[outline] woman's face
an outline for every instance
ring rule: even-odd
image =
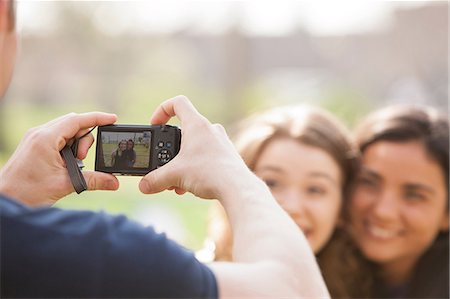
[[[366,148],[362,158],[362,168],[358,176],[351,200],[351,218],[352,226],[357,243],[366,257],[379,264],[393,277],[407,277],[418,259],[431,244],[441,229],[448,229],[448,220],[447,193],[444,175],[440,165],[428,156],[423,145],[419,141],[405,142],[396,142],[380,141]]]
[[[129,141],[127,143],[127,149],[131,150],[131,148],[132,150],[134,146],[133,142]]]
[[[265,148],[258,159],[254,170],[256,174],[266,182],[275,198],[283,208],[292,218],[302,230],[307,238],[312,249],[316,254],[324,246],[331,236],[338,220],[342,204],[341,189],[341,172],[337,164],[329,154],[322,149],[304,144],[289,138],[272,140]]]
[[[123,142],[125,141],[119,143],[119,148],[121,151],[125,151],[127,148],[127,142]]]

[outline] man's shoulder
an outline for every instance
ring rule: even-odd
[[[19,288],[24,290],[23,295],[30,295],[27,290],[38,289],[43,291],[39,294],[54,294],[60,296],[69,294],[73,297],[82,297],[100,292],[103,297],[177,297],[181,296],[196,297],[217,297],[217,289],[214,276],[208,268],[197,261],[192,253],[148,227],[143,226],[122,216],[114,216],[103,213],[84,211],[71,211],[54,208],[29,208],[5,197],[0,197],[1,213],[1,251],[2,275],[8,279],[11,292]],[[25,268],[34,275],[24,283],[23,272]],[[45,283],[59,284],[62,288],[46,287]],[[42,266],[47,270],[44,275]]]
[[[105,256],[112,260],[122,260],[127,256],[144,260],[154,267],[167,267],[167,261],[188,260],[193,258],[192,252],[186,250],[175,242],[167,238],[164,233],[158,233],[151,227],[146,227],[122,215],[112,215],[102,212],[74,210],[68,210],[52,207],[31,208],[4,196],[0,196],[1,240],[10,247],[32,246],[36,247],[64,249],[68,253],[79,255],[74,249],[83,247],[85,251]]]

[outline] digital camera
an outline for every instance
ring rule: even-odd
[[[174,158],[179,153],[181,138],[181,131],[178,127],[167,125],[132,125],[114,124],[116,125],[99,126],[97,133],[96,158],[95,163],[95,170],[103,172],[121,175],[127,175],[142,176],[159,167],[164,165]]]

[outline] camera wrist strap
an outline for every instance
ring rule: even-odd
[[[75,158],[77,154],[78,150],[78,146],[79,140],[91,133],[95,128],[94,126],[93,128],[79,138],[74,140],[72,146],[66,145],[60,152],[62,156],[65,161],[69,176],[75,191],[79,194],[87,189],[87,185],[81,170],[84,166],[81,160]]]
[[[67,145],[62,149],[61,154],[66,163],[66,166],[73,186],[78,195],[79,194],[84,191],[87,190],[87,185],[78,163],[70,146]]]

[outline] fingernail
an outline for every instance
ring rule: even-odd
[[[105,182],[107,183],[106,184],[105,189],[108,190],[116,190],[117,188],[117,183],[113,180],[109,180]]]
[[[150,187],[147,181],[145,180],[141,180],[139,185],[140,189],[143,193],[147,193],[150,192]]]

